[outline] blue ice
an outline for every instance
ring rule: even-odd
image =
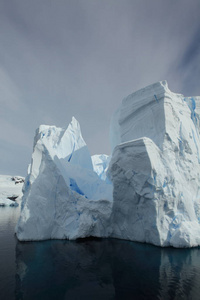
[[[69,157],[68,160],[69,163],[71,159],[75,149],[75,142],[73,146],[72,152]]]
[[[73,178],[69,178],[70,180],[70,186],[71,190],[72,190],[76,192],[81,195],[85,195],[84,194],[78,186],[76,182]]]

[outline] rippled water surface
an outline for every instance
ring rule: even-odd
[[[104,239],[82,240],[77,242],[56,240],[52,241],[21,243],[17,241],[14,235],[14,229],[19,213],[19,208],[7,207],[9,208],[0,208],[0,299],[104,299],[200,299],[200,249],[179,249],[167,248],[163,249],[149,245],[119,240],[109,239]]]

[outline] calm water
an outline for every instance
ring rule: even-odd
[[[19,243],[14,236],[14,229],[19,213],[19,208],[0,208],[0,299],[57,299],[123,299],[200,299],[200,249],[175,249],[171,248],[163,249],[157,247],[125,241],[110,239],[83,240],[78,242],[62,241],[55,240],[51,241],[24,243]]]

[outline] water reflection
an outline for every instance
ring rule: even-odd
[[[19,211],[19,207],[0,207],[0,299],[14,299],[15,283],[15,248],[14,229],[18,215]]]
[[[59,240],[40,242],[23,243],[17,242],[16,249],[16,299],[129,299],[199,299],[200,295],[199,279],[200,279],[200,249],[162,249],[157,247],[125,241],[110,239],[99,239],[97,240],[84,240],[80,242],[61,241]]]
[[[200,299],[200,248],[188,249],[181,249],[179,250],[171,248],[170,249],[162,250],[161,253],[160,278],[160,284],[163,296],[164,294],[166,299]]]

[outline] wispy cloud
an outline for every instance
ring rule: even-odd
[[[200,74],[199,59],[199,31],[200,25],[199,14],[200,4],[199,0],[170,0],[166,1],[156,0],[112,0],[108,1],[78,0],[41,0],[29,1],[1,0],[0,5],[0,85],[1,123],[5,131],[0,137],[2,142],[11,140],[14,144],[20,141],[21,145],[27,145],[33,137],[35,128],[42,123],[49,123],[64,127],[69,123],[73,114],[80,121],[83,135],[92,153],[109,152],[109,128],[110,116],[125,96],[138,89],[159,80],[167,79],[170,87],[173,91],[187,94],[200,94],[200,88],[198,80]],[[21,158],[17,163],[27,169],[25,164]],[[17,142],[14,136],[20,136]],[[16,150],[12,155],[17,155]],[[13,166],[8,166],[11,171]]]

